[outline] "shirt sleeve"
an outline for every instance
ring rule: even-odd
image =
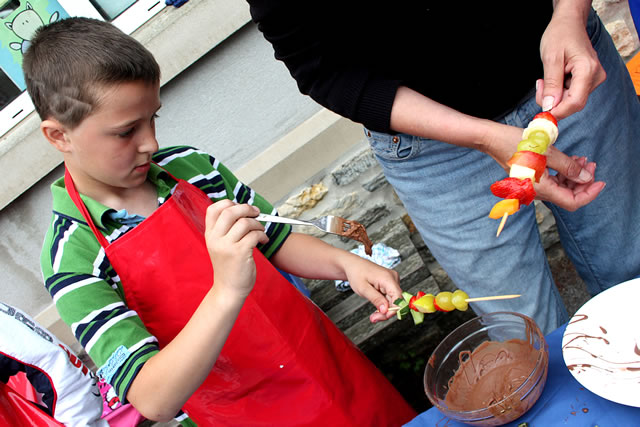
[[[297,83],[299,90],[330,110],[376,131],[389,132],[391,109],[400,81],[389,78],[376,73],[373,68],[361,63],[344,61],[339,57],[334,56],[333,45],[344,43],[344,40],[332,40],[327,32],[327,22],[334,22],[340,12],[321,7],[315,9],[306,2],[281,0],[248,0],[251,15],[259,30],[272,45],[275,53],[275,58],[283,62]]]
[[[229,199],[239,203],[244,203],[256,206],[264,213],[273,215],[277,213],[275,208],[269,202],[247,185],[241,182],[231,171],[212,155],[192,147],[186,146],[178,146],[162,149],[154,156],[154,160],[172,174],[178,178],[186,180],[200,189],[214,202],[224,199]],[[270,240],[265,244],[260,244],[256,247],[268,258],[277,252],[291,232],[291,226],[287,224],[268,223],[265,231]]]
[[[50,294],[62,319],[70,328],[76,338],[97,366],[99,375],[112,385],[123,403],[129,387],[142,365],[158,351],[157,339],[149,333],[136,313],[126,306],[119,277],[110,265],[102,249],[89,228],[61,215],[54,215],[53,222],[45,239],[41,259],[41,265],[46,288]]]

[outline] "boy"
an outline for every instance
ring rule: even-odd
[[[147,419],[169,420],[183,407],[197,423],[223,425],[398,425],[416,415],[382,375],[314,305],[291,286],[273,266],[296,275],[315,278],[348,279],[356,292],[374,303],[378,311],[370,316],[373,322],[389,319],[388,303],[401,295],[397,274],[309,236],[294,233],[284,224],[261,224],[253,218],[260,212],[275,213],[271,205],[237,180],[217,159],[190,147],[171,147],[158,150],[154,125],[159,107],[159,66],[143,46],[108,23],[84,18],[71,18],[40,28],[24,58],[23,66],[28,89],[42,121],[41,128],[46,139],[64,155],[66,175],[52,185],[54,216],[45,240],[41,260],[44,279],[59,312],[99,368],[98,373],[115,388],[123,402],[131,402]]]

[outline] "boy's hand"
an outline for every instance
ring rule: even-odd
[[[237,204],[230,200],[223,200],[210,205],[206,213],[206,221],[205,238],[214,271],[215,292],[223,293],[236,298],[246,298],[254,285],[256,277],[256,271],[252,253],[254,247],[259,243],[268,243],[268,238],[261,223],[253,219],[259,212],[259,208],[245,204]]]
[[[401,297],[402,293],[399,282],[399,276],[396,271],[382,267],[366,259],[360,257],[354,254],[349,254],[352,256],[345,265],[345,271],[348,280],[355,293],[370,301],[378,310],[370,315],[370,321],[373,323],[386,320],[396,315],[387,311],[392,302]]]

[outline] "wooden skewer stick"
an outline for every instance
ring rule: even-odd
[[[468,298],[464,300],[467,302],[473,302],[482,301],[493,300],[510,299],[517,298],[521,296],[520,294],[512,294],[514,295],[510,295],[488,296],[484,297]]]
[[[502,218],[497,231],[496,236],[497,237],[498,237],[503,229],[506,222],[507,218],[509,214],[505,212]]]

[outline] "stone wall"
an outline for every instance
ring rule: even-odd
[[[611,35],[614,42],[619,52],[623,58],[628,59],[636,53],[640,47],[638,36],[631,14],[630,14],[628,1],[622,0],[594,0],[592,4],[594,8],[604,23],[607,30]]]

